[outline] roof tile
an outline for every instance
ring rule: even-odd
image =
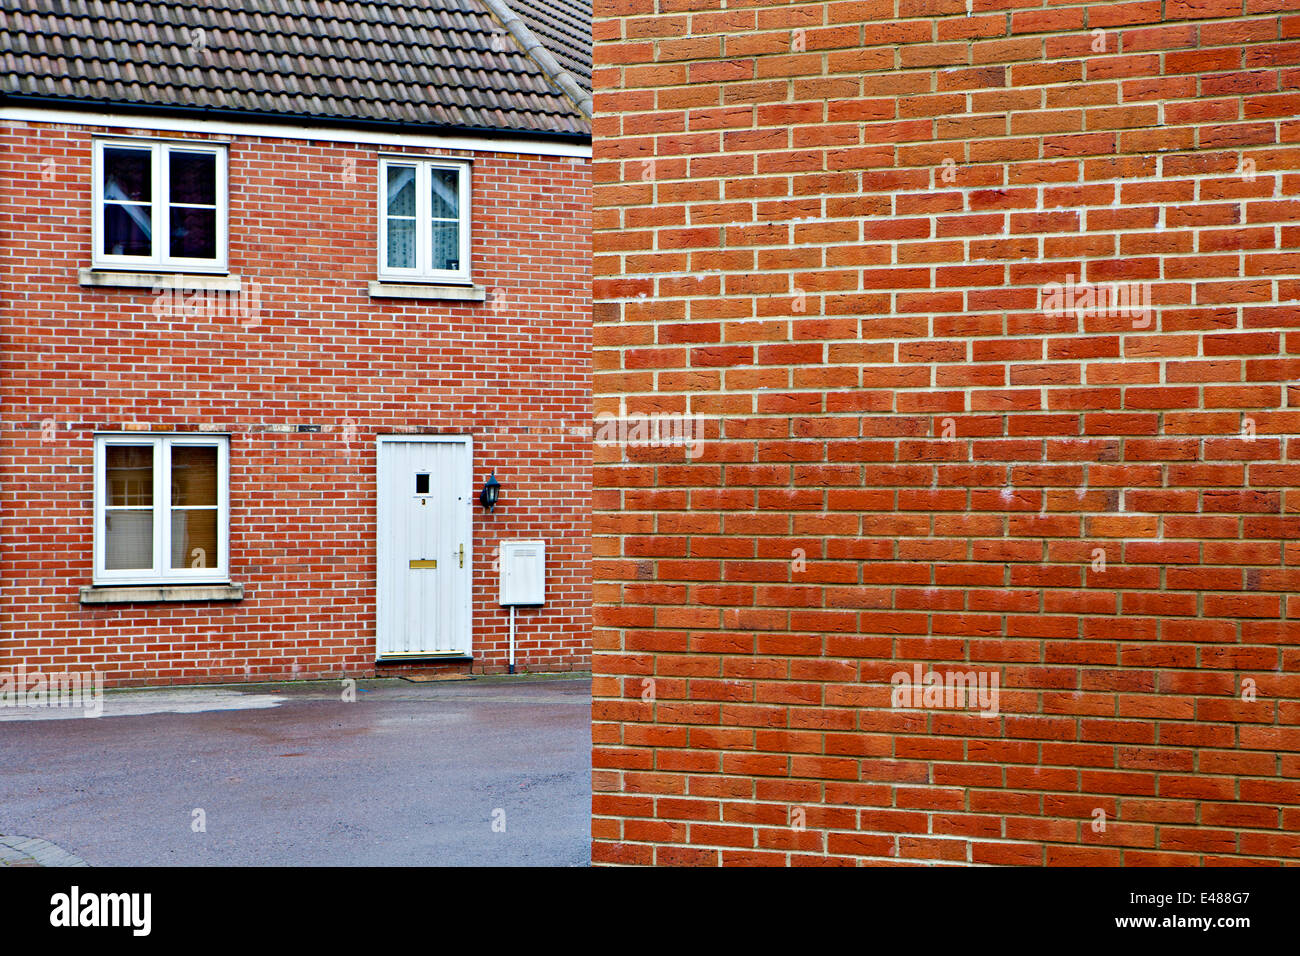
[[[0,57],[6,66],[0,88],[2,98],[55,97],[108,105],[229,109],[270,116],[302,115],[318,121],[362,121],[581,136],[590,135],[587,122],[476,0],[203,0],[0,0]],[[590,88],[590,0],[507,0],[574,79]]]

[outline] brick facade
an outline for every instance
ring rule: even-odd
[[[0,487],[3,594],[0,669],[100,670],[111,686],[375,674],[375,437],[406,432],[473,435],[475,494],[492,469],[503,485],[502,505],[490,516],[474,505],[473,670],[498,673],[506,667],[507,613],[497,605],[496,545],[505,538],[545,538],[548,546],[548,603],[518,614],[518,662],[526,670],[582,670],[590,660],[589,442],[582,430],[590,405],[589,159],[521,153],[519,144],[471,150],[377,145],[256,134],[175,133],[5,119],[0,125],[0,244],[4,337]],[[231,435],[231,578],[246,587],[240,602],[83,606],[77,588],[91,581],[93,434],[128,427],[165,431],[215,430]],[[77,270],[91,264],[91,136],[104,133],[216,139],[229,143],[230,272],[259,287],[260,311],[252,317],[216,314],[158,315],[156,290],[81,286]],[[372,298],[367,288],[376,271],[376,177],[380,152],[473,157],[473,278],[489,292],[483,303]]]
[[[595,408],[701,412],[709,421],[706,448],[596,448],[593,859],[606,863],[1261,864],[1300,860],[1300,386],[1300,4],[1294,0],[1168,0],[1081,4],[1060,0],[947,0],[737,3],[702,0],[598,0],[595,10]],[[972,673],[1001,685],[995,717],[943,697],[909,708],[893,682],[897,675]]]

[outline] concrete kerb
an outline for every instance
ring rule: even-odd
[[[10,835],[0,835],[0,866],[22,867],[27,866],[54,867],[86,867],[90,864],[42,838]]]

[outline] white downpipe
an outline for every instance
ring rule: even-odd
[[[515,674],[515,606],[510,604],[510,611],[509,618],[510,622],[509,629],[509,674]]]

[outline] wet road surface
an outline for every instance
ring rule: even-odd
[[[343,701],[340,682],[107,693],[102,717],[90,719],[52,710],[0,711],[0,834],[40,838],[93,865],[586,865],[589,861],[590,763],[590,679],[524,678],[415,684],[399,680],[359,681],[353,702]]]

